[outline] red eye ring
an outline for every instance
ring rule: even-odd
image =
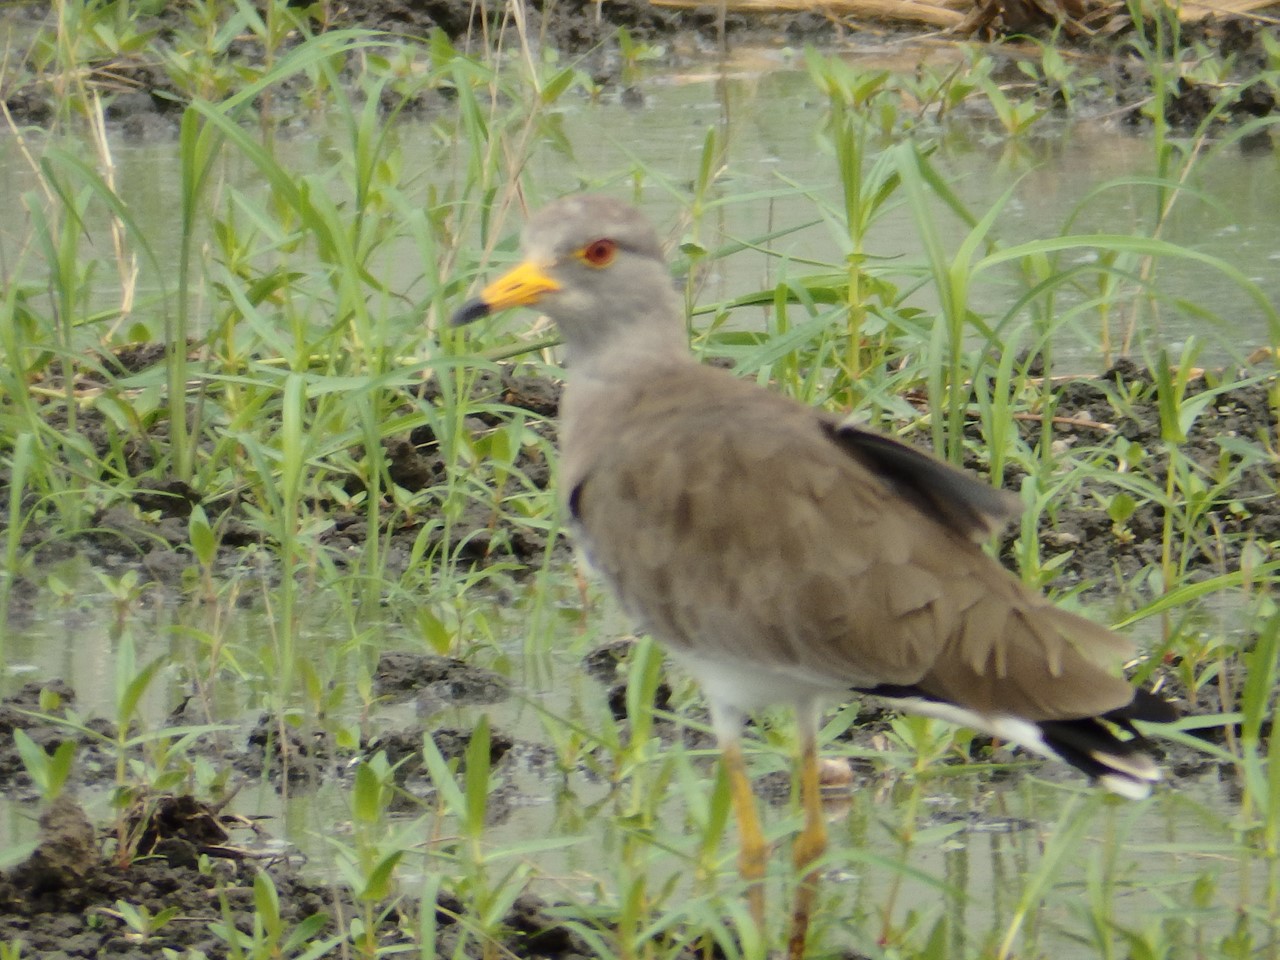
[[[618,246],[616,242],[607,238],[602,238],[593,241],[581,248],[577,253],[580,260],[590,266],[600,268],[608,266],[615,258]]]

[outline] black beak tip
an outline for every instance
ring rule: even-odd
[[[492,308],[483,300],[478,298],[467,302],[452,315],[450,322],[452,326],[460,326],[469,324],[490,314]]]

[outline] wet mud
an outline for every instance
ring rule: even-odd
[[[0,703],[0,789],[10,798],[26,797],[40,824],[35,848],[27,858],[0,873],[0,943],[22,943],[25,958],[161,957],[164,950],[199,950],[211,960],[248,953],[247,939],[232,951],[230,923],[246,938],[261,936],[259,887],[265,875],[276,892],[285,936],[305,926],[313,943],[334,937],[335,950],[349,919],[371,914],[343,885],[320,882],[271,835],[271,822],[230,815],[189,795],[134,793],[113,822],[92,824],[76,798],[81,793],[110,788],[116,774],[99,737],[76,731],[75,692],[59,680],[28,683],[18,694]],[[356,750],[339,750],[328,738],[293,732],[281,739],[278,726],[265,717],[242,731],[201,736],[190,751],[233,766],[244,777],[265,776],[296,791],[315,785],[320,777],[347,779],[355,759],[384,753],[406,798],[395,806],[401,812],[423,812],[435,790],[422,765],[423,738],[428,735],[445,761],[457,760],[462,774],[472,731],[419,725],[370,738]],[[377,668],[377,687],[391,699],[426,698],[437,704],[490,704],[511,694],[505,678],[449,658],[394,652],[385,654]],[[543,900],[527,892],[515,901],[502,923],[504,956],[571,958],[591,955],[581,937],[547,914]],[[68,786],[53,803],[40,802],[14,745],[13,730],[21,730],[49,754],[68,738],[77,742],[77,760]],[[375,903],[377,949],[414,942],[424,920],[413,913],[417,900]],[[452,956],[467,916],[465,905],[449,893],[441,893],[434,919],[438,955]],[[515,742],[503,731],[491,732],[488,759],[495,768],[526,761],[507,757]],[[499,790],[491,799],[490,816],[496,819],[511,809]],[[97,733],[110,738],[116,732],[105,720],[89,720]]]
[[[654,6],[645,0],[562,0],[527,5],[528,37],[573,59],[601,90],[615,92],[640,108],[645,96],[629,69],[618,39],[620,30],[674,70],[734,45],[749,45],[856,49],[860,41],[879,48],[888,42],[938,34],[908,25],[868,22],[804,12],[722,15],[716,3],[682,10]],[[1148,125],[1154,80],[1138,50],[1162,35],[1152,24],[1137,25],[1117,6],[1103,29],[1061,30],[1061,11],[1010,0],[981,6],[987,15],[981,28],[966,35],[982,40],[1031,38],[1066,46],[1080,65],[1077,76],[1087,81],[1068,91],[1048,76],[1038,81],[1040,98],[1051,107],[1073,102],[1079,108],[1132,125]],[[1268,48],[1280,39],[1280,26],[1249,17],[1222,17],[1181,25],[1183,70],[1170,50],[1176,78],[1165,106],[1165,118],[1175,130],[1194,130],[1208,119],[1220,127],[1269,116],[1276,110],[1276,95],[1264,75],[1271,63]],[[332,8],[297,6],[312,33],[348,27],[365,28],[419,42],[438,29],[463,51],[479,52],[486,41],[513,35],[506,13],[466,0],[353,0]],[[174,136],[187,98],[158,63],[145,56],[113,56],[90,66],[86,80],[106,94],[106,121],[134,138]],[[36,76],[0,91],[10,115],[21,125],[47,125],[57,117],[60,106],[53,81]],[[428,113],[452,108],[448,89],[420,89],[406,94],[387,89],[382,96],[386,110]],[[184,4],[175,2],[138,25],[161,44],[172,44],[190,16]],[[272,110],[279,119],[306,112],[302,80],[281,83],[273,93]],[[45,0],[28,0],[10,5],[1,15],[40,24],[52,16]],[[997,45],[987,50],[1005,65],[1009,80],[1022,87],[1028,79],[1015,65],[1022,55],[1015,49],[1005,52]],[[265,55],[248,35],[231,43],[227,56],[256,64]],[[1225,64],[1225,75],[1201,80],[1192,61],[1216,56]],[[1258,128],[1241,141],[1250,152],[1271,149],[1269,130]],[[1223,101],[1224,79],[1243,85]],[[1033,12],[1033,17],[1007,16],[1015,9]]]
[[[228,845],[207,843],[210,830],[225,834],[217,814],[188,797],[166,798],[165,813],[153,813],[151,831],[164,834],[149,850],[118,858],[103,857],[98,832],[69,795],[51,803],[40,817],[39,843],[29,859],[0,875],[0,943],[22,943],[22,956],[54,960],[109,957],[144,958],[179,955],[219,959],[231,956],[293,956],[293,952],[277,952],[297,930],[308,933],[307,944],[330,942],[332,955],[343,955],[344,921],[370,915],[370,909],[341,887],[313,882],[287,860]],[[529,893],[518,897],[505,917],[499,945],[505,956],[569,958],[590,957],[590,950],[580,936],[547,914],[545,902]],[[424,919],[412,913],[410,901],[376,904],[374,932],[361,945],[368,953],[408,949]],[[437,901],[434,919],[437,955],[452,957],[467,910],[454,896],[445,893]],[[259,892],[268,877],[278,903],[279,934],[264,933]]]
[[[109,784],[115,771],[109,764],[77,764],[73,782],[55,802],[30,805],[40,824],[35,850],[25,860],[0,873],[0,943],[22,941],[25,955],[45,958],[160,957],[164,950],[198,950],[213,960],[236,955],[227,944],[232,924],[243,938],[262,936],[260,886],[269,877],[286,934],[305,927],[314,941],[342,938],[343,923],[371,911],[340,884],[322,882],[281,848],[269,822],[225,814],[217,807],[187,795],[135,795],[113,822],[92,824],[75,798],[84,788]],[[315,784],[314,776],[344,777],[354,758],[383,752],[405,797],[392,806],[397,813],[421,813],[436,791],[421,761],[423,737],[429,735],[444,758],[463,760],[470,745],[470,730],[430,728],[430,723],[372,737],[356,751],[342,751],[322,738],[308,744],[289,742],[292,766],[265,759],[268,777],[289,777],[293,792]],[[379,665],[391,695],[488,703],[509,693],[505,679],[454,660],[393,652]],[[572,958],[592,956],[590,946],[553,905],[526,891],[514,903],[502,923],[503,956]],[[74,692],[58,681],[32,684],[0,706],[0,723],[18,727],[50,750],[66,735],[65,710],[74,703]],[[489,797],[487,823],[500,824],[521,799],[503,780],[518,767],[537,766],[546,748],[497,729],[491,733],[488,759],[499,786]],[[883,773],[870,760],[828,761],[826,794],[834,812],[855,802],[858,795],[887,789]],[[423,924],[418,900],[409,897],[376,903],[374,936],[380,949],[413,943]],[[440,893],[434,919],[437,955],[482,956],[479,944],[454,952],[468,918],[466,905],[448,891]],[[1075,776],[1064,768],[1016,757],[981,736],[968,746],[974,761],[1018,764],[982,776],[1007,780],[1031,769],[1050,778]],[[1032,830],[1036,824],[988,812],[938,809],[929,814],[933,823],[962,823],[964,831],[981,833]],[[616,693],[626,672],[632,644],[619,640],[588,654],[582,668]],[[869,704],[841,739],[865,751],[883,746],[890,714]],[[0,747],[0,788],[11,796],[35,794],[11,745]],[[659,713],[653,732],[668,742],[709,749],[709,734]],[[1185,748],[1169,748],[1159,757],[1171,776],[1203,775],[1215,763]],[[761,776],[755,785],[762,802],[784,805],[791,801],[791,777],[784,771]],[[264,768],[263,746],[275,733],[266,720],[241,733],[241,753]],[[191,751],[225,759],[226,742],[202,738]],[[616,714],[626,724],[625,699],[616,695]],[[664,712],[668,693],[661,684],[655,707]],[[43,716],[34,706],[64,705]],[[940,762],[956,764],[966,760],[954,754]],[[12,736],[0,735],[0,744],[12,744]]]

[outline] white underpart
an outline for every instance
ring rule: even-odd
[[[710,703],[714,732],[722,745],[739,740],[744,715],[774,704],[789,704],[803,716],[815,716],[816,707],[823,702],[847,700],[851,688],[876,686],[872,679],[862,683],[843,676],[820,677],[806,671],[778,670],[744,660],[737,662],[701,657],[685,651],[671,650],[672,658],[694,676]],[[1061,755],[1049,745],[1037,723],[1009,715],[985,715],[953,704],[920,698],[883,698],[900,709],[973,729],[1015,744],[1033,754],[1060,761]],[[1099,783],[1109,791],[1133,800],[1148,797],[1151,783],[1160,780],[1160,770],[1145,756],[1124,757],[1097,751],[1091,755],[1102,765],[1116,771],[1098,776]]]
[[[714,731],[722,744],[740,739],[742,718],[746,715],[775,704],[788,704],[798,711],[811,711],[816,704],[847,699],[850,687],[858,685],[846,678],[820,677],[798,668],[790,669],[756,663],[745,658],[730,660],[719,657],[700,656],[690,651],[668,648],[670,657],[695,678],[711,706]]]
[[[892,698],[889,702],[908,711],[974,729],[994,737],[1014,743],[1028,751],[1050,759],[1058,759],[1058,754],[1046,742],[1037,724],[1016,717],[1004,715],[986,716],[952,704],[918,698]]]

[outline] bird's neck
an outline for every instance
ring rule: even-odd
[[[582,457],[608,447],[608,433],[627,417],[630,408],[652,390],[663,390],[675,371],[698,365],[689,348],[682,325],[676,336],[652,337],[657,328],[649,327],[645,336],[617,336],[601,349],[585,351],[579,343],[566,355],[567,377],[560,407],[563,489],[571,490],[590,465]]]
[[[665,368],[672,365],[695,362],[690,354],[687,331],[678,316],[666,316],[629,323],[626,328],[609,330],[607,337],[566,337],[566,363],[570,383],[594,380],[613,382],[638,376],[638,371],[647,368]]]
[[[562,497],[567,497],[596,466],[601,455],[610,449],[624,425],[630,423],[637,407],[669,381],[672,370],[685,365],[696,367],[696,361],[685,351],[664,361],[649,356],[639,366],[611,373],[607,365],[594,365],[585,370],[570,368],[559,406],[560,474],[559,488]]]
[[[567,350],[565,358],[569,383],[592,381],[612,382],[625,375],[628,379],[639,375],[639,371],[649,368],[665,368],[676,365],[696,362],[690,354],[687,344],[682,340],[672,344],[657,344],[640,342],[614,345],[608,349],[595,351]]]

